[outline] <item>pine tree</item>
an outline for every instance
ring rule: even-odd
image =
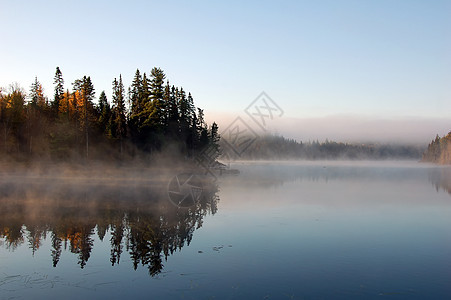
[[[150,90],[150,94],[152,105],[156,111],[156,123],[164,127],[166,123],[165,112],[166,108],[166,104],[164,100],[164,80],[166,76],[163,71],[159,68],[154,67],[151,71]]]
[[[143,76],[143,85],[142,83],[143,92],[141,110],[138,115],[139,120],[138,124],[139,138],[139,143],[142,148],[148,151],[154,149],[159,149],[161,145],[161,141],[164,131],[164,108],[163,95],[164,91],[163,87],[165,75],[161,69],[157,68],[153,68],[151,72],[151,78],[149,81],[145,74]]]
[[[152,101],[159,100],[163,100],[164,88],[164,80],[166,76],[163,71],[159,68],[154,67],[151,71],[150,89],[151,99]]]
[[[128,116],[128,125],[130,132],[131,140],[136,144],[138,144],[140,137],[140,128],[142,124],[142,118],[141,114],[143,106],[144,100],[144,83],[143,76],[141,76],[139,69],[137,69],[133,80],[128,92],[129,96],[129,106],[130,110]]]
[[[107,133],[108,127],[109,129],[109,124],[111,117],[111,109],[104,90],[102,92],[99,97],[99,104],[98,108],[99,118],[98,120],[100,129],[102,133]]]
[[[44,96],[43,89],[41,84],[35,76],[35,80],[31,86],[29,95],[30,101],[27,108],[26,115],[26,123],[28,142],[28,146],[29,154],[32,154],[32,149],[33,139],[36,140],[36,136],[45,128],[42,128],[44,118],[42,118],[41,114],[45,109],[47,105],[46,97]]]
[[[72,94],[71,100],[71,105],[74,111],[73,116],[72,118],[76,124],[79,119],[79,110],[80,110],[77,103],[78,99],[77,98],[77,91],[74,90]]]
[[[59,67],[56,67],[56,71],[55,73],[54,80],[55,88],[54,99],[52,103],[53,113],[54,111],[55,116],[58,114],[60,102],[63,96],[64,90],[64,81],[62,75],[62,73]]]
[[[177,100],[177,95],[175,86],[172,86],[170,89],[169,99],[167,101],[167,114],[169,130],[173,137],[177,137],[179,133],[179,112]],[[169,82],[167,82],[167,84],[166,88],[169,89]]]
[[[86,151],[86,158],[89,159],[89,117],[93,109],[92,101],[95,95],[95,90],[90,77],[85,76],[81,79],[77,79],[73,84],[74,90],[79,92],[82,98],[83,108],[81,116],[83,117],[83,121],[82,125],[85,133]]]
[[[149,114],[149,108],[151,105],[151,99],[150,94],[151,96],[150,87],[150,81],[147,77],[145,72],[142,78],[142,82],[141,89],[142,87],[140,98],[140,102],[139,111],[137,112],[139,121],[138,124],[138,130],[142,130],[147,119]]]
[[[183,89],[184,88],[176,88],[176,100],[178,104],[179,118],[180,134],[185,135],[190,122],[189,121],[189,111],[188,104],[186,100],[186,95]]]
[[[147,77],[146,73],[143,73],[142,82],[142,89],[140,98],[141,102],[140,106],[141,110],[140,113],[144,110],[147,103],[151,101],[150,96],[151,92],[150,91],[150,81]]]
[[[209,134],[209,145],[215,150],[209,153],[212,159],[216,160],[217,158],[220,154],[219,141],[220,141],[219,128],[215,121],[211,126]]]
[[[44,108],[46,101],[41,83],[38,81],[37,77],[35,77],[35,81],[32,83],[29,96],[31,100],[30,104],[33,109],[42,108]]]
[[[197,119],[198,121],[196,125],[196,129],[199,136],[199,141],[198,150],[202,151],[204,149],[208,146],[209,142],[209,139],[207,125],[204,119],[204,112],[202,109],[198,108],[198,117]]]
[[[129,89],[129,94],[130,114],[130,118],[131,118],[138,115],[142,108],[141,109],[143,94],[143,80],[139,70],[138,68],[135,73],[135,75],[131,85]]]
[[[126,114],[124,88],[121,75],[120,74],[119,81],[115,78],[113,82],[113,93],[112,98],[113,96],[112,123],[112,136],[120,141],[120,152],[122,156],[123,150],[123,140],[126,136]]]
[[[195,114],[195,110],[194,101],[192,96],[191,93],[188,93],[187,101],[187,105],[188,117],[190,120]]]
[[[165,86],[164,85],[163,102],[165,106],[165,107],[163,119],[163,125],[165,134],[167,134],[171,133],[169,126],[170,120],[170,110],[171,110],[170,106],[172,105],[171,100],[171,90],[170,85],[168,80]]]

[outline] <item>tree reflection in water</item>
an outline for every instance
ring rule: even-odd
[[[217,186],[210,181],[206,181],[200,200],[196,205],[186,208],[178,208],[168,200],[166,180],[145,181],[141,180],[137,182],[129,179],[122,182],[118,181],[114,182],[89,179],[41,179],[27,176],[3,178],[0,188],[0,236],[4,241],[4,247],[12,251],[27,241],[33,255],[39,248],[48,235],[51,240],[51,255],[54,267],[58,266],[63,250],[68,250],[78,256],[78,263],[83,269],[88,261],[94,246],[94,237],[96,233],[102,242],[109,231],[110,235],[110,261],[113,266],[119,264],[124,252],[128,253],[136,270],[139,265],[147,266],[151,277],[163,271],[163,260],[184,246],[190,244],[194,231],[202,226],[204,217],[208,214],[215,214],[217,210]]]
[[[430,172],[429,175],[429,179],[431,183],[435,186],[437,191],[441,189],[445,190],[446,191],[451,195],[451,168],[449,167],[443,167],[440,172]]]

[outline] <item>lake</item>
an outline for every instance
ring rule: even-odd
[[[222,176],[207,182],[187,171],[157,176],[144,171],[127,173],[121,177],[110,175],[84,177],[79,174],[64,174],[8,172],[0,174],[0,299],[84,299],[88,298],[129,299],[451,299],[451,168],[408,161],[358,162],[315,161],[311,162],[233,162],[230,167],[240,170],[240,175]]]

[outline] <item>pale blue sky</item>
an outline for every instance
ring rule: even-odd
[[[71,88],[70,83],[84,75],[91,76],[98,96],[103,89],[110,95],[112,79],[122,73],[125,84],[129,85],[136,68],[148,73],[154,66],[162,67],[172,83],[192,92],[196,104],[205,109],[207,115],[239,115],[263,90],[284,109],[286,118],[322,118],[333,115],[396,119],[417,117],[430,120],[438,118],[451,120],[451,1],[394,1],[390,0],[360,1],[100,1],[0,1],[0,86],[6,87],[12,82],[19,82],[27,91],[35,76],[43,83],[47,96],[52,97],[55,66],[61,67],[67,88]],[[444,134],[443,128],[437,128],[437,133]]]

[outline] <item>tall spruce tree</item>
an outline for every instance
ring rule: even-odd
[[[131,85],[129,89],[129,96],[130,118],[138,115],[141,110],[142,101],[143,95],[143,80],[139,70],[138,68],[135,73],[135,75]]]
[[[133,80],[128,92],[129,96],[129,102],[128,125],[131,139],[135,144],[138,144],[140,139],[140,128],[142,121],[142,116],[141,114],[144,101],[143,100],[144,97],[143,76],[141,76],[139,69],[137,69]]]
[[[199,137],[199,141],[198,150],[201,151],[207,147],[209,143],[208,130],[207,125],[204,119],[204,112],[202,109],[198,108],[198,121],[196,125],[196,132],[198,133]]]
[[[163,101],[165,107],[163,119],[164,132],[165,134],[169,134],[171,133],[169,124],[170,122],[170,109],[171,101],[171,90],[170,85],[168,80],[165,86],[164,84]]]
[[[38,81],[37,77],[35,77],[35,81],[32,83],[29,96],[31,100],[30,104],[33,109],[42,108],[46,105],[46,101],[41,83]]]
[[[153,149],[159,149],[161,145],[161,142],[164,131],[164,105],[163,98],[164,90],[163,85],[165,76],[162,70],[158,68],[153,68],[151,72],[151,78],[148,80],[144,72],[142,85],[143,91],[142,103],[141,107],[142,109],[139,115],[139,123],[138,127],[139,133],[139,141],[141,145],[146,151],[150,151]]]
[[[60,102],[62,100],[64,92],[64,82],[63,78],[62,73],[59,67],[56,67],[56,70],[54,78],[55,89],[54,98],[52,103],[52,107],[54,115],[56,116],[58,115]]]
[[[155,110],[156,114],[156,123],[163,127],[164,127],[166,123],[165,112],[166,108],[166,104],[164,100],[164,81],[166,76],[163,71],[159,68],[154,67],[151,71],[150,90],[150,94],[152,105]]]
[[[111,121],[111,108],[106,96],[105,91],[102,91],[99,97],[99,101],[98,110],[99,117],[98,121],[101,132],[105,134],[108,130],[110,121]]]
[[[177,100],[176,95],[176,89],[173,85],[170,89],[170,93],[169,98],[167,104],[167,114],[171,131],[174,135],[174,136],[178,136],[178,131],[179,113]],[[169,88],[169,83],[168,81],[166,89],[167,88]]]
[[[36,140],[36,136],[38,136],[39,132],[43,130],[42,126],[43,122],[42,123],[43,119],[40,114],[46,109],[46,97],[44,96],[43,89],[41,84],[35,76],[35,80],[31,86],[29,95],[30,101],[28,105],[26,115],[26,122],[28,142],[28,146],[29,154],[32,154],[33,146],[33,139]]]
[[[120,74],[119,81],[115,78],[113,82],[113,101],[112,124],[112,136],[120,141],[120,150],[121,156],[123,153],[123,140],[126,136],[126,118],[125,97],[125,93],[121,75]]]
[[[82,121],[83,130],[85,134],[86,154],[86,158],[89,159],[89,121],[90,115],[93,109],[92,101],[95,95],[95,90],[91,80],[90,76],[85,76],[81,79],[77,79],[73,84],[74,90],[79,92],[82,98],[83,108],[82,113],[83,123]]]
[[[213,122],[213,124],[211,126],[209,134],[209,147],[210,147],[215,150],[210,152],[210,157],[214,160],[216,160],[218,156],[219,158],[220,153],[219,142],[220,141],[219,128],[216,122]]]
[[[163,99],[164,89],[164,81],[166,76],[163,71],[159,68],[154,67],[151,71],[150,90],[151,96],[151,100],[153,101],[158,100],[162,100]]]
[[[144,110],[147,103],[151,101],[150,94],[150,81],[146,74],[147,73],[143,73],[142,80],[142,89],[140,99],[141,97],[141,102],[140,106],[141,108],[141,112]]]

